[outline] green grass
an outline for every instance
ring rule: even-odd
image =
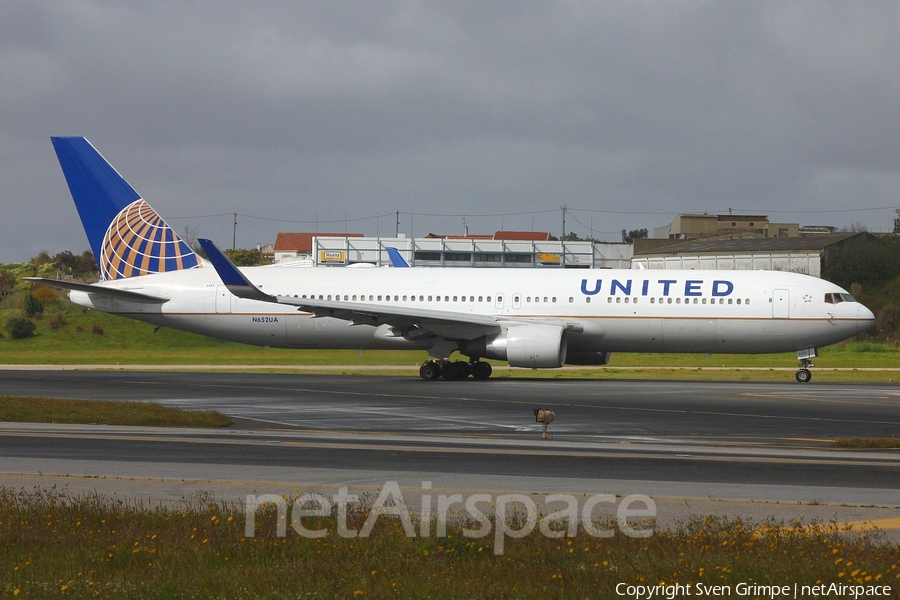
[[[304,526],[329,530],[324,538],[299,537],[289,525],[286,537],[277,538],[275,509],[259,511],[255,537],[244,537],[245,517],[241,508],[218,505],[202,494],[191,498],[180,508],[150,507],[98,495],[70,497],[56,490],[23,491],[0,487],[0,597],[25,597],[216,598],[613,598],[618,583],[651,585],[681,583],[733,586],[750,582],[785,585],[831,583],[897,586],[900,581],[900,548],[872,534],[850,534],[836,524],[754,523],[745,520],[697,517],[672,530],[657,530],[650,538],[634,539],[617,532],[612,538],[593,538],[581,530],[573,537],[552,539],[535,532],[521,539],[506,539],[504,555],[493,554],[491,537],[479,539],[462,536],[460,523],[450,524],[447,537],[406,537],[397,519],[382,515],[369,538],[343,538],[336,535],[335,517],[304,518]],[[348,527],[358,529],[366,519],[365,506],[358,504],[348,507]]]
[[[152,403],[87,400],[65,400],[44,398],[0,396],[0,421],[15,422],[83,424],[149,426],[172,427],[226,427],[234,424],[229,418],[215,411],[188,411]]]
[[[895,434],[889,436],[868,438],[860,438],[856,437],[850,438],[842,438],[835,441],[834,446],[848,448],[881,449],[900,449],[900,438]]]

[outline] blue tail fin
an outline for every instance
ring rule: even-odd
[[[103,279],[110,280],[191,268],[202,266],[196,254],[180,238],[94,148],[84,137],[51,137],[52,142],[81,219]]]

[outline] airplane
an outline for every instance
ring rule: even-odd
[[[420,349],[432,357],[421,364],[418,374],[425,380],[488,379],[493,369],[484,359],[502,360],[514,367],[535,368],[608,364],[612,352],[769,353],[796,351],[800,363],[795,379],[808,383],[818,348],[842,341],[870,329],[875,315],[843,289],[824,280],[802,274],[768,271],[632,270],[588,269],[418,268],[390,255],[395,268],[295,268],[276,265],[238,268],[208,239],[199,240],[210,260],[200,258],[84,137],[52,137],[52,142],[100,270],[102,280],[95,284],[39,278],[27,279],[69,291],[69,298],[77,305],[154,324],[249,344],[287,348]],[[468,360],[450,360],[456,351]]]

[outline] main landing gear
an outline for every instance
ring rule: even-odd
[[[475,360],[471,362],[442,360],[427,360],[420,366],[419,373],[421,378],[428,381],[437,379],[442,377],[446,380],[462,380],[467,378],[471,375],[475,379],[481,380],[489,378],[492,372],[492,368],[490,364],[479,360]]]
[[[812,374],[809,368],[814,366],[814,363],[809,359],[817,357],[817,350],[814,348],[809,348],[804,350],[798,351],[798,358],[800,361],[800,367],[795,375],[796,380],[801,383],[806,383],[810,381],[812,377]]]

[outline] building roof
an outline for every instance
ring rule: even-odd
[[[309,254],[312,250],[312,241],[313,237],[363,237],[362,233],[327,233],[319,232],[315,233],[297,232],[278,232],[274,247],[274,251],[293,251],[302,254]]]
[[[728,239],[708,239],[683,242],[643,251],[635,254],[641,256],[668,256],[692,254],[719,254],[724,253],[735,254],[768,251],[822,251],[829,246],[859,236],[863,239],[868,239],[872,237],[870,233],[864,232],[827,235],[821,235],[806,237],[783,237]]]
[[[492,238],[496,240],[513,241],[549,241],[550,236],[550,232],[532,231],[497,231]]]
[[[488,235],[468,234],[441,234],[429,233],[423,237],[426,239],[437,239],[460,240],[491,240],[492,236]]]

